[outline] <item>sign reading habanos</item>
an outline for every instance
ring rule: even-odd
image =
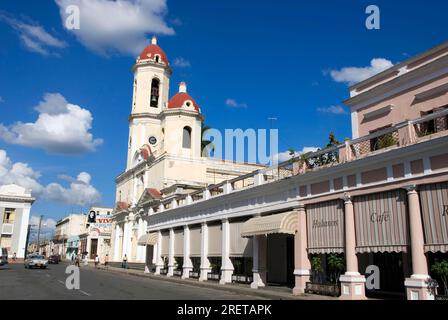
[[[315,228],[332,227],[337,227],[338,225],[338,220],[313,220],[313,224],[312,227]]]

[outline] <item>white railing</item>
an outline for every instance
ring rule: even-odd
[[[264,184],[285,179],[312,171],[337,165],[347,162],[370,156],[387,150],[405,146],[418,142],[419,135],[415,132],[415,126],[436,119],[448,116],[448,108],[441,111],[413,120],[403,122],[393,126],[353,140],[348,140],[343,143],[320,150],[301,155],[276,165],[256,170],[233,179],[224,181],[217,184],[210,185],[200,190],[191,193],[187,195],[180,195],[174,198],[177,203],[176,207],[190,205],[196,202],[204,201],[219,196],[231,193]],[[173,202],[173,197],[168,200],[161,200],[163,207],[168,206],[167,210],[171,209],[171,206],[167,204]],[[154,213],[161,213],[166,210],[159,210],[159,202],[157,205],[152,207]],[[438,131],[440,133],[448,135],[448,127]]]

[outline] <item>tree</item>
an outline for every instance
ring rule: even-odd
[[[448,260],[437,261],[436,259],[436,261],[432,267],[431,266],[431,271],[436,275],[440,277],[443,283],[445,295],[448,295]]]
[[[339,280],[340,275],[344,272],[345,268],[345,259],[340,255],[334,254],[330,254],[327,261],[329,270],[330,272],[330,281],[334,282],[336,285]]]

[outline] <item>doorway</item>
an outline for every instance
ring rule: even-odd
[[[91,239],[90,257],[90,259],[94,259],[97,253],[98,245],[98,239]]]

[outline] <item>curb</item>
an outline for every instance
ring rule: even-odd
[[[317,299],[322,300],[321,296],[307,295],[295,296],[291,294],[283,293],[268,292],[263,289],[253,289],[233,286],[231,285],[221,285],[204,282],[200,282],[196,280],[192,280],[169,277],[161,276],[150,274],[146,274],[141,271],[136,272],[131,270],[123,270],[118,268],[112,267],[105,268],[104,266],[99,266],[98,269],[114,273],[123,274],[139,277],[175,283],[197,287],[206,288],[225,291],[229,292],[274,300],[315,300]]]

